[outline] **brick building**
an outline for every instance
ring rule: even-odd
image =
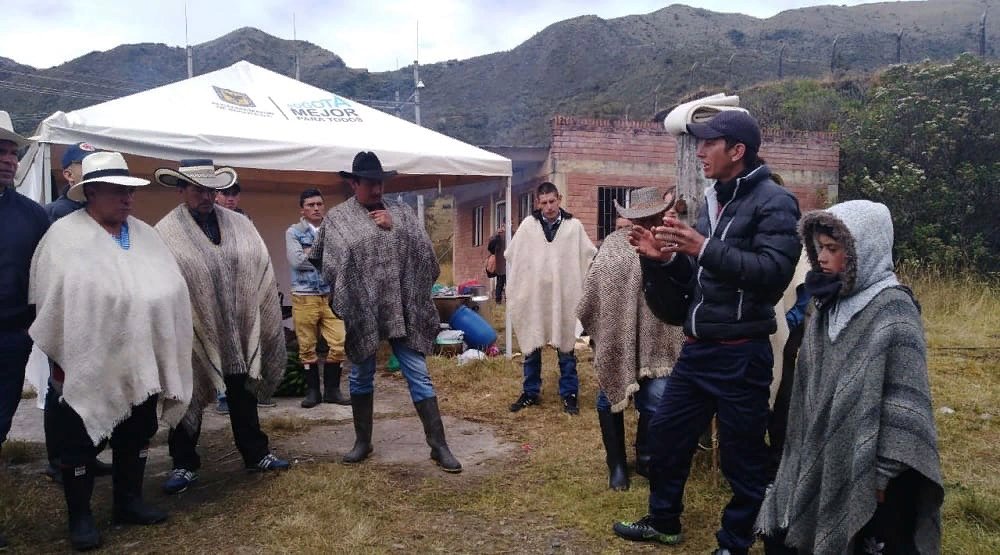
[[[615,213],[613,200],[624,204],[628,189],[651,186],[668,187],[676,183],[677,142],[658,122],[587,119],[558,116],[552,120],[552,140],[549,148],[485,147],[513,160],[512,217],[515,228],[534,208],[534,188],[543,181],[552,181],[563,195],[562,207],[580,219],[595,245],[614,229]],[[798,198],[803,212],[828,205],[837,198],[839,147],[834,133],[764,130],[760,155]],[[473,279],[486,283],[484,263],[487,256],[486,245],[504,216],[504,183],[498,181],[491,185],[460,189],[455,192],[453,267],[455,283]]]

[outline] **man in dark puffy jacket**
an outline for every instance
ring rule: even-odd
[[[772,181],[770,171],[757,156],[761,141],[758,123],[744,111],[724,111],[706,122],[687,125],[687,131],[698,139],[697,155],[706,177],[717,180],[707,191],[694,228],[674,218],[664,218],[664,225],[651,231],[635,228],[631,240],[642,256],[643,276],[647,301],[654,313],[663,314],[682,295],[690,302],[683,323],[687,338],[649,428],[651,455],[649,514],[637,521],[615,523],[614,532],[627,539],[672,544],[681,542],[682,495],[698,437],[708,426],[714,413],[718,415],[722,470],[734,493],[722,516],[722,525],[717,533],[718,555],[747,553],[754,539],[753,527],[768,481],[768,457],[764,440],[768,417],[769,384],[772,378],[773,354],[767,337],[777,329],[773,307],[789,283],[802,249],[795,230],[800,214],[796,197]]]

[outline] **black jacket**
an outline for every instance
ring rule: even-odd
[[[776,331],[774,308],[791,279],[802,250],[796,229],[800,214],[797,198],[770,179],[771,171],[764,165],[737,179],[731,200],[722,205],[720,213],[716,195],[717,187],[708,189],[695,227],[707,240],[699,257],[679,255],[669,265],[643,259],[644,291],[651,308],[662,317],[671,308],[664,303],[678,303],[677,289],[687,296],[688,304],[683,326],[687,335],[701,339],[719,340],[767,337]]]
[[[562,222],[562,221],[574,218],[572,214],[560,208],[560,212],[561,218],[557,218],[557,221],[550,227],[543,216],[541,210],[537,209],[532,212],[532,216],[538,220],[542,227],[546,238],[548,242],[552,242]]]

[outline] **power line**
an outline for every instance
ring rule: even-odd
[[[53,95],[85,100],[111,100],[117,97],[75,91],[62,89],[58,89],[18,83],[0,82],[0,88],[24,92]]]
[[[56,77],[44,75],[27,73],[9,69],[0,68],[0,72],[32,78],[41,79],[45,79],[55,81],[82,85],[90,87],[112,89],[130,92],[141,92],[143,89],[135,87],[129,87],[99,83],[84,81],[61,77]]]

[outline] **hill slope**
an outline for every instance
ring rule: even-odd
[[[987,4],[997,14],[1000,0],[932,0],[925,2],[878,3],[851,7],[824,6],[786,11],[766,19],[673,5],[652,13],[605,20],[594,16],[582,16],[553,24],[510,51],[422,66],[421,108],[423,124],[471,143],[532,145],[547,143],[547,120],[555,113],[589,116],[645,118],[699,87],[738,89],[778,77],[779,57],[783,77],[813,77],[833,73],[869,71],[897,61],[897,34],[901,32],[900,60],[950,59],[963,51],[978,51],[979,18]],[[93,52],[55,68],[38,70],[0,59],[0,82],[4,108],[16,115],[19,129],[30,129],[51,111],[76,109],[105,99],[183,79],[186,75],[185,49],[161,44],[122,45],[107,52]],[[248,27],[193,47],[195,73],[209,72],[243,59],[288,75],[294,74],[294,51],[299,50],[302,80],[358,100],[392,100],[397,89],[404,98],[412,91],[412,66],[397,71],[372,73],[347,67],[338,56],[306,41],[287,41]],[[988,19],[987,37],[995,42],[1000,35],[1000,16]],[[995,56],[996,46],[988,46],[987,56]],[[405,108],[402,117],[412,117],[412,107]]]

